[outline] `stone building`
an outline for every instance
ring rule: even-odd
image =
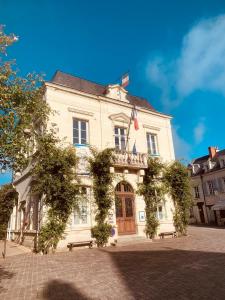
[[[116,149],[116,161],[110,171],[116,174],[113,184],[119,200],[117,204],[113,206],[109,216],[109,221],[114,227],[113,240],[129,235],[134,237],[145,236],[145,204],[143,198],[136,194],[138,183],[142,182],[147,162],[148,155],[159,157],[165,162],[174,161],[174,151],[171,130],[171,117],[155,110],[147,100],[131,95],[120,84],[108,85],[102,85],[57,71],[51,81],[45,83],[46,89],[45,100],[56,113],[50,118],[48,126],[54,129],[59,137],[64,140],[65,146],[73,144],[80,159],[78,171],[87,200],[80,204],[80,213],[74,211],[68,224],[66,232],[66,239],[59,242],[59,247],[63,247],[69,242],[86,240],[91,238],[90,228],[96,223],[94,219],[92,180],[89,174],[85,158],[89,153],[89,145],[95,146],[100,150],[112,147]],[[32,245],[42,223],[42,211],[38,199],[32,198],[29,192],[30,177],[28,169],[21,175],[15,178],[14,183],[19,194],[19,201],[14,210],[11,220],[11,234],[16,240],[23,229],[24,245]],[[158,205],[157,214],[160,224],[158,232],[174,230],[173,221],[173,203],[169,197],[165,197],[164,201]],[[135,130],[132,120],[128,140],[127,138],[132,110],[136,108],[139,129]],[[29,204],[29,216],[25,215]]]
[[[209,151],[208,155],[194,159],[189,166],[191,176],[192,192],[194,203],[191,214],[191,222],[195,223],[204,224],[215,224],[219,226],[225,225],[225,150],[220,151],[215,147],[209,147],[208,150]]]

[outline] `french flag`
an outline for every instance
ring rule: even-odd
[[[135,107],[134,106],[132,114],[132,118],[134,122],[134,127],[136,131],[137,129],[138,131],[139,127],[137,116],[137,111]]]
[[[129,81],[129,74],[127,73],[123,75],[122,78],[122,84],[121,84],[124,89],[127,85],[128,87]]]

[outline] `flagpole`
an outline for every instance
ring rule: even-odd
[[[133,112],[133,108],[134,110],[135,106],[133,106],[131,112],[131,114],[129,124],[127,135],[127,137],[125,151],[127,150],[127,145],[128,147],[128,153],[129,151],[129,144],[128,143],[130,131],[131,123]]]

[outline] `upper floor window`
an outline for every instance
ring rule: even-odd
[[[115,148],[121,150],[125,150],[126,148],[126,128],[120,127],[116,127],[114,128],[115,138]]]
[[[88,122],[84,120],[74,118],[73,121],[73,144],[84,145],[88,144]]]
[[[148,133],[147,134],[147,139],[148,151],[150,155],[156,155],[160,154],[158,152],[158,145],[157,136],[156,134]]]
[[[211,180],[207,182],[208,186],[209,192],[210,195],[214,195],[214,189],[213,180],[212,182]]]
[[[225,159],[221,159],[221,167],[225,167]]]
[[[194,192],[195,198],[200,198],[199,187],[197,186],[194,187]]]

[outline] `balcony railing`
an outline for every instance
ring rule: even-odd
[[[134,168],[147,168],[147,162],[148,154],[144,153],[140,153],[134,154],[131,152],[115,150],[115,156],[114,165],[119,167],[120,166],[124,166]]]

